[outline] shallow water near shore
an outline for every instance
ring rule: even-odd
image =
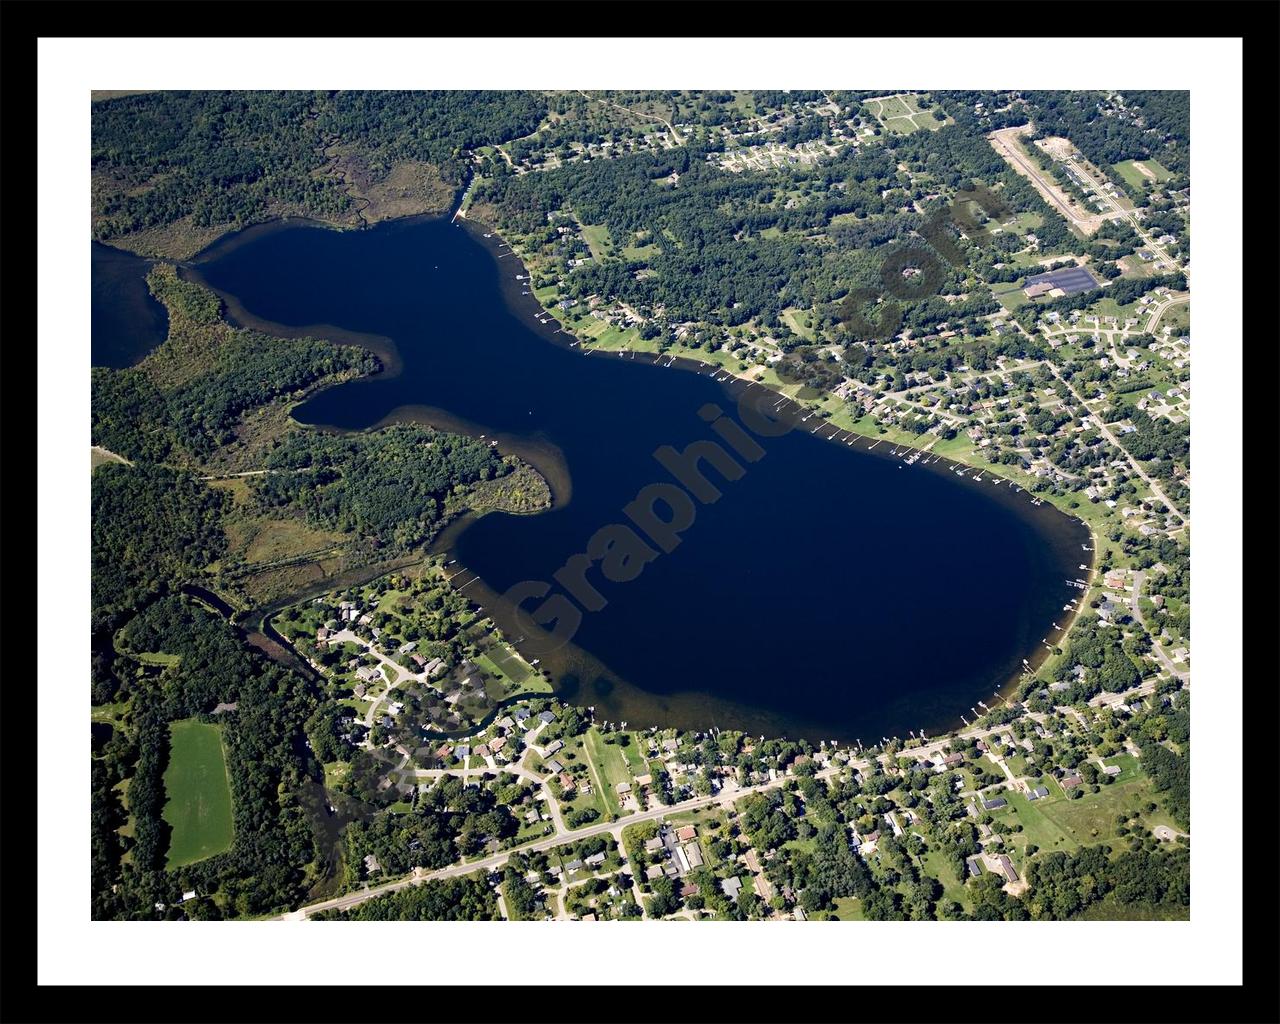
[[[906,463],[889,444],[827,442],[810,432],[816,419],[776,437],[752,435],[764,452],[733,480],[701,463],[720,499],[696,504],[696,514],[672,552],[659,552],[628,582],[610,582],[594,566],[585,576],[605,603],[600,611],[585,611],[572,643],[538,656],[567,700],[595,707],[597,718],[637,725],[740,728],[752,733],[847,742],[949,728],[1033,660],[1079,591],[1068,584],[1090,558],[1088,529],[1047,503],[1035,507],[1025,491],[957,475],[947,461]],[[653,452],[719,438],[699,412],[712,402],[737,422],[741,383],[614,353],[585,354],[549,324],[517,275],[525,270],[496,239],[454,221],[418,219],[346,233],[296,223],[251,230],[195,262],[194,274],[228,297],[231,314],[256,326],[332,326],[353,337],[375,334],[394,350],[393,370],[323,391],[294,410],[299,422],[349,429],[365,429],[395,419],[416,419],[498,441],[501,450],[526,457],[551,479],[556,507],[532,517],[494,513],[454,524],[440,537],[464,594],[480,603],[514,640],[523,634],[502,594],[520,580],[544,581],[552,594],[566,591],[555,575],[603,526],[630,523],[623,510],[646,485],[678,482]]]

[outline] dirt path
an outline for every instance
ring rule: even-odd
[[[674,143],[678,146],[682,146],[686,143],[675,130],[670,121],[657,115],[648,115],[605,99],[592,96],[584,90],[578,90],[584,97],[625,112],[644,121],[657,121],[665,125]]]
[[[1065,216],[1071,225],[1087,236],[1095,233],[1108,217],[1100,215],[1093,215],[1078,209],[1064,192],[1021,153],[1016,138],[1027,133],[1029,125],[995,131],[987,137],[996,150],[1013,168],[1016,172],[1028,178],[1039,193]]]

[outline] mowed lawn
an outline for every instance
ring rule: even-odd
[[[220,726],[203,723],[193,718],[171,724],[171,756],[164,778],[167,801],[161,816],[173,827],[167,861],[170,868],[197,862],[229,848],[234,837],[230,786],[223,752]]]
[[[616,787],[619,783],[631,783],[631,775],[625,757],[617,744],[606,744],[602,735],[592,726],[585,735],[585,752],[595,771],[604,789],[602,796],[609,810],[615,817],[621,815],[621,801]]]

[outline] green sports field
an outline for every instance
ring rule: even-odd
[[[171,868],[196,862],[228,849],[234,838],[230,787],[223,752],[220,727],[188,719],[171,724],[171,756],[164,777],[167,801],[161,816],[173,827],[167,864]]]

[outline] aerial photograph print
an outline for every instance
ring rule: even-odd
[[[93,921],[634,921],[851,922],[844,935],[877,931],[863,922],[1191,921],[1191,92],[1167,89],[1024,89],[914,90],[905,65],[900,89],[87,90],[91,267],[91,914]],[[858,76],[814,65],[813,85]]]

